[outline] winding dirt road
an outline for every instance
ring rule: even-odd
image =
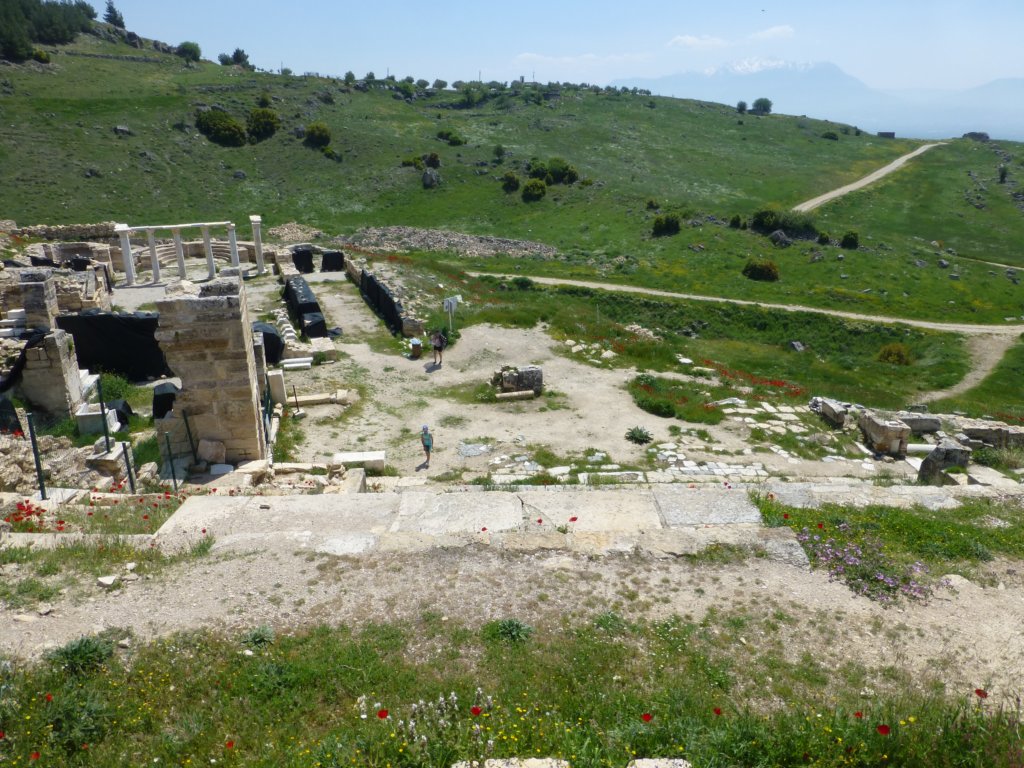
[[[859,180],[794,206],[793,210],[799,212],[808,212],[832,200],[862,188],[878,180],[900,168],[911,159],[935,147],[944,145],[945,141],[923,145],[914,151],[895,160],[882,168],[875,171]]]

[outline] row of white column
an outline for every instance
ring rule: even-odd
[[[161,278],[161,271],[157,253],[155,234],[156,229],[169,229],[173,237],[179,278],[183,279],[187,278],[184,250],[181,234],[181,229],[198,227],[202,234],[209,279],[216,277],[216,269],[210,232],[211,227],[226,226],[228,234],[232,267],[239,267],[240,263],[235,224],[231,222],[211,222],[206,223],[152,227],[130,227],[125,224],[116,224],[115,231],[119,237],[123,260],[126,285],[133,285],[135,281],[135,270],[130,239],[131,233],[145,231],[147,236],[148,246],[154,283],[159,282]],[[265,273],[261,235],[261,217],[253,214],[250,218],[254,238],[257,274],[261,275]]]

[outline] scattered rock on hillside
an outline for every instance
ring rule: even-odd
[[[115,134],[119,136],[130,136],[134,135],[132,131],[128,126],[122,125],[115,125],[112,130]]]
[[[428,168],[424,170],[422,177],[423,189],[432,189],[441,185],[441,177],[437,170],[432,168]]]

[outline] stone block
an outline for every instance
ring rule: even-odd
[[[902,411],[895,414],[895,417],[907,425],[915,435],[935,433],[941,430],[941,422],[938,416],[924,413],[906,411]]]
[[[221,464],[225,462],[225,445],[223,441],[204,438],[199,440],[197,450],[197,454],[200,460],[213,464]]]
[[[951,467],[965,467],[970,463],[971,449],[958,443],[954,440],[943,439],[923,461],[918,472],[918,481],[935,486],[944,484],[944,472]]]
[[[821,398],[820,403],[820,413],[827,423],[836,428],[842,429],[845,426],[848,410],[845,404],[829,398]]]
[[[866,445],[874,452],[902,457],[906,455],[906,449],[911,432],[910,428],[901,421],[892,419],[885,419],[866,409],[861,415],[858,424],[864,436]]]

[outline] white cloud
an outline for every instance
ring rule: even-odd
[[[682,47],[695,50],[709,50],[724,47],[728,45],[727,41],[723,39],[706,35],[695,36],[687,34],[688,35],[677,35],[668,42],[668,47]]]
[[[722,70],[738,74],[753,74],[762,71],[784,69],[798,69],[800,65],[777,59],[764,59],[753,57],[732,62],[724,66]]]
[[[795,30],[789,25],[778,25],[751,34],[749,38],[757,40],[787,39],[792,38],[795,34]]]

